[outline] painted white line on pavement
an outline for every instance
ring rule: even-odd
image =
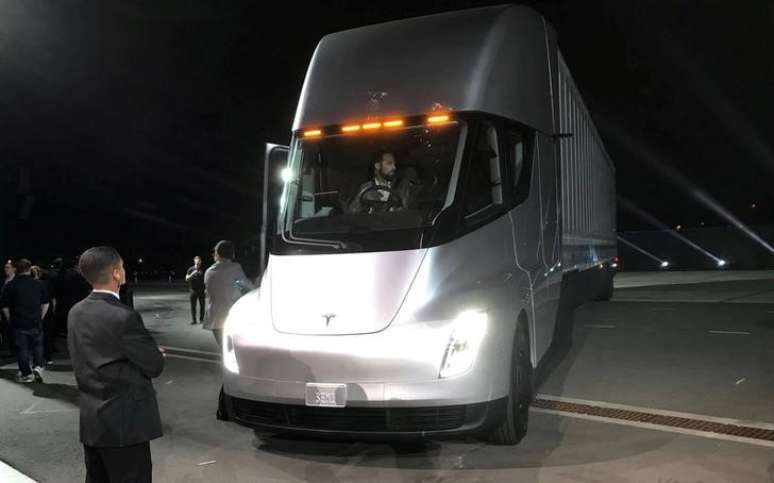
[[[30,407],[19,413],[22,415],[44,414],[47,413],[63,413],[74,412],[75,409],[64,408],[54,409],[49,409],[35,410],[34,408],[40,404],[40,401],[33,403]]]
[[[727,335],[750,335],[750,332],[746,331],[734,331],[714,330],[709,330],[708,332],[712,334]]]
[[[222,355],[218,352],[213,352],[196,350],[192,349],[182,348],[170,346],[163,345],[159,346],[166,350],[170,350],[185,353],[204,355],[218,356]]]
[[[614,424],[658,431],[688,435],[710,439],[734,442],[766,447],[774,448],[774,441],[770,441],[740,437],[716,433],[685,429],[646,423],[590,415],[538,408],[531,408],[532,412],[551,414],[566,417]]]
[[[1,461],[0,462],[0,481],[4,483],[38,483],[32,479],[10,466]]]
[[[203,358],[181,355],[167,353],[165,357],[188,360],[211,363],[220,365],[222,361],[216,360]]]
[[[585,327],[589,328],[606,329],[614,329],[617,327],[614,325],[594,324],[585,324]]]
[[[699,420],[722,424],[743,426],[767,430],[774,430],[774,423],[754,421],[717,417],[694,413],[671,411],[645,407],[641,407],[622,404],[611,403],[603,401],[588,400],[542,394],[538,394],[536,398],[546,400],[569,403],[580,404],[603,408],[623,410],[653,414],[662,416],[682,418]]]

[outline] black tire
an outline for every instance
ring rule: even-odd
[[[612,268],[606,267],[604,271],[600,286],[598,295],[594,299],[595,301],[604,302],[610,301],[612,299],[614,290],[614,271]]]
[[[530,346],[526,321],[521,320],[517,328],[514,345],[513,358],[511,370],[511,385],[509,393],[505,420],[490,434],[489,441],[499,445],[517,445],[523,438],[528,430],[529,407],[533,399],[533,370],[530,359]]]

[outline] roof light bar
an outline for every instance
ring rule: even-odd
[[[450,116],[445,114],[443,115],[433,115],[428,117],[427,119],[427,123],[430,124],[435,124],[447,122],[449,121],[450,117]]]

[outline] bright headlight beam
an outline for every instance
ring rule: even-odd
[[[470,370],[477,356],[480,345],[487,331],[488,317],[486,312],[468,310],[459,314],[453,324],[453,329],[441,365],[438,378],[449,378],[461,375]]]

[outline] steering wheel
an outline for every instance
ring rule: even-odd
[[[403,208],[403,200],[397,190],[391,187],[380,185],[374,185],[360,192],[358,199],[359,203],[367,212],[376,211],[388,211],[392,208]],[[382,201],[381,199],[368,199],[364,198],[365,194],[372,191],[388,191],[389,195],[386,201]]]

